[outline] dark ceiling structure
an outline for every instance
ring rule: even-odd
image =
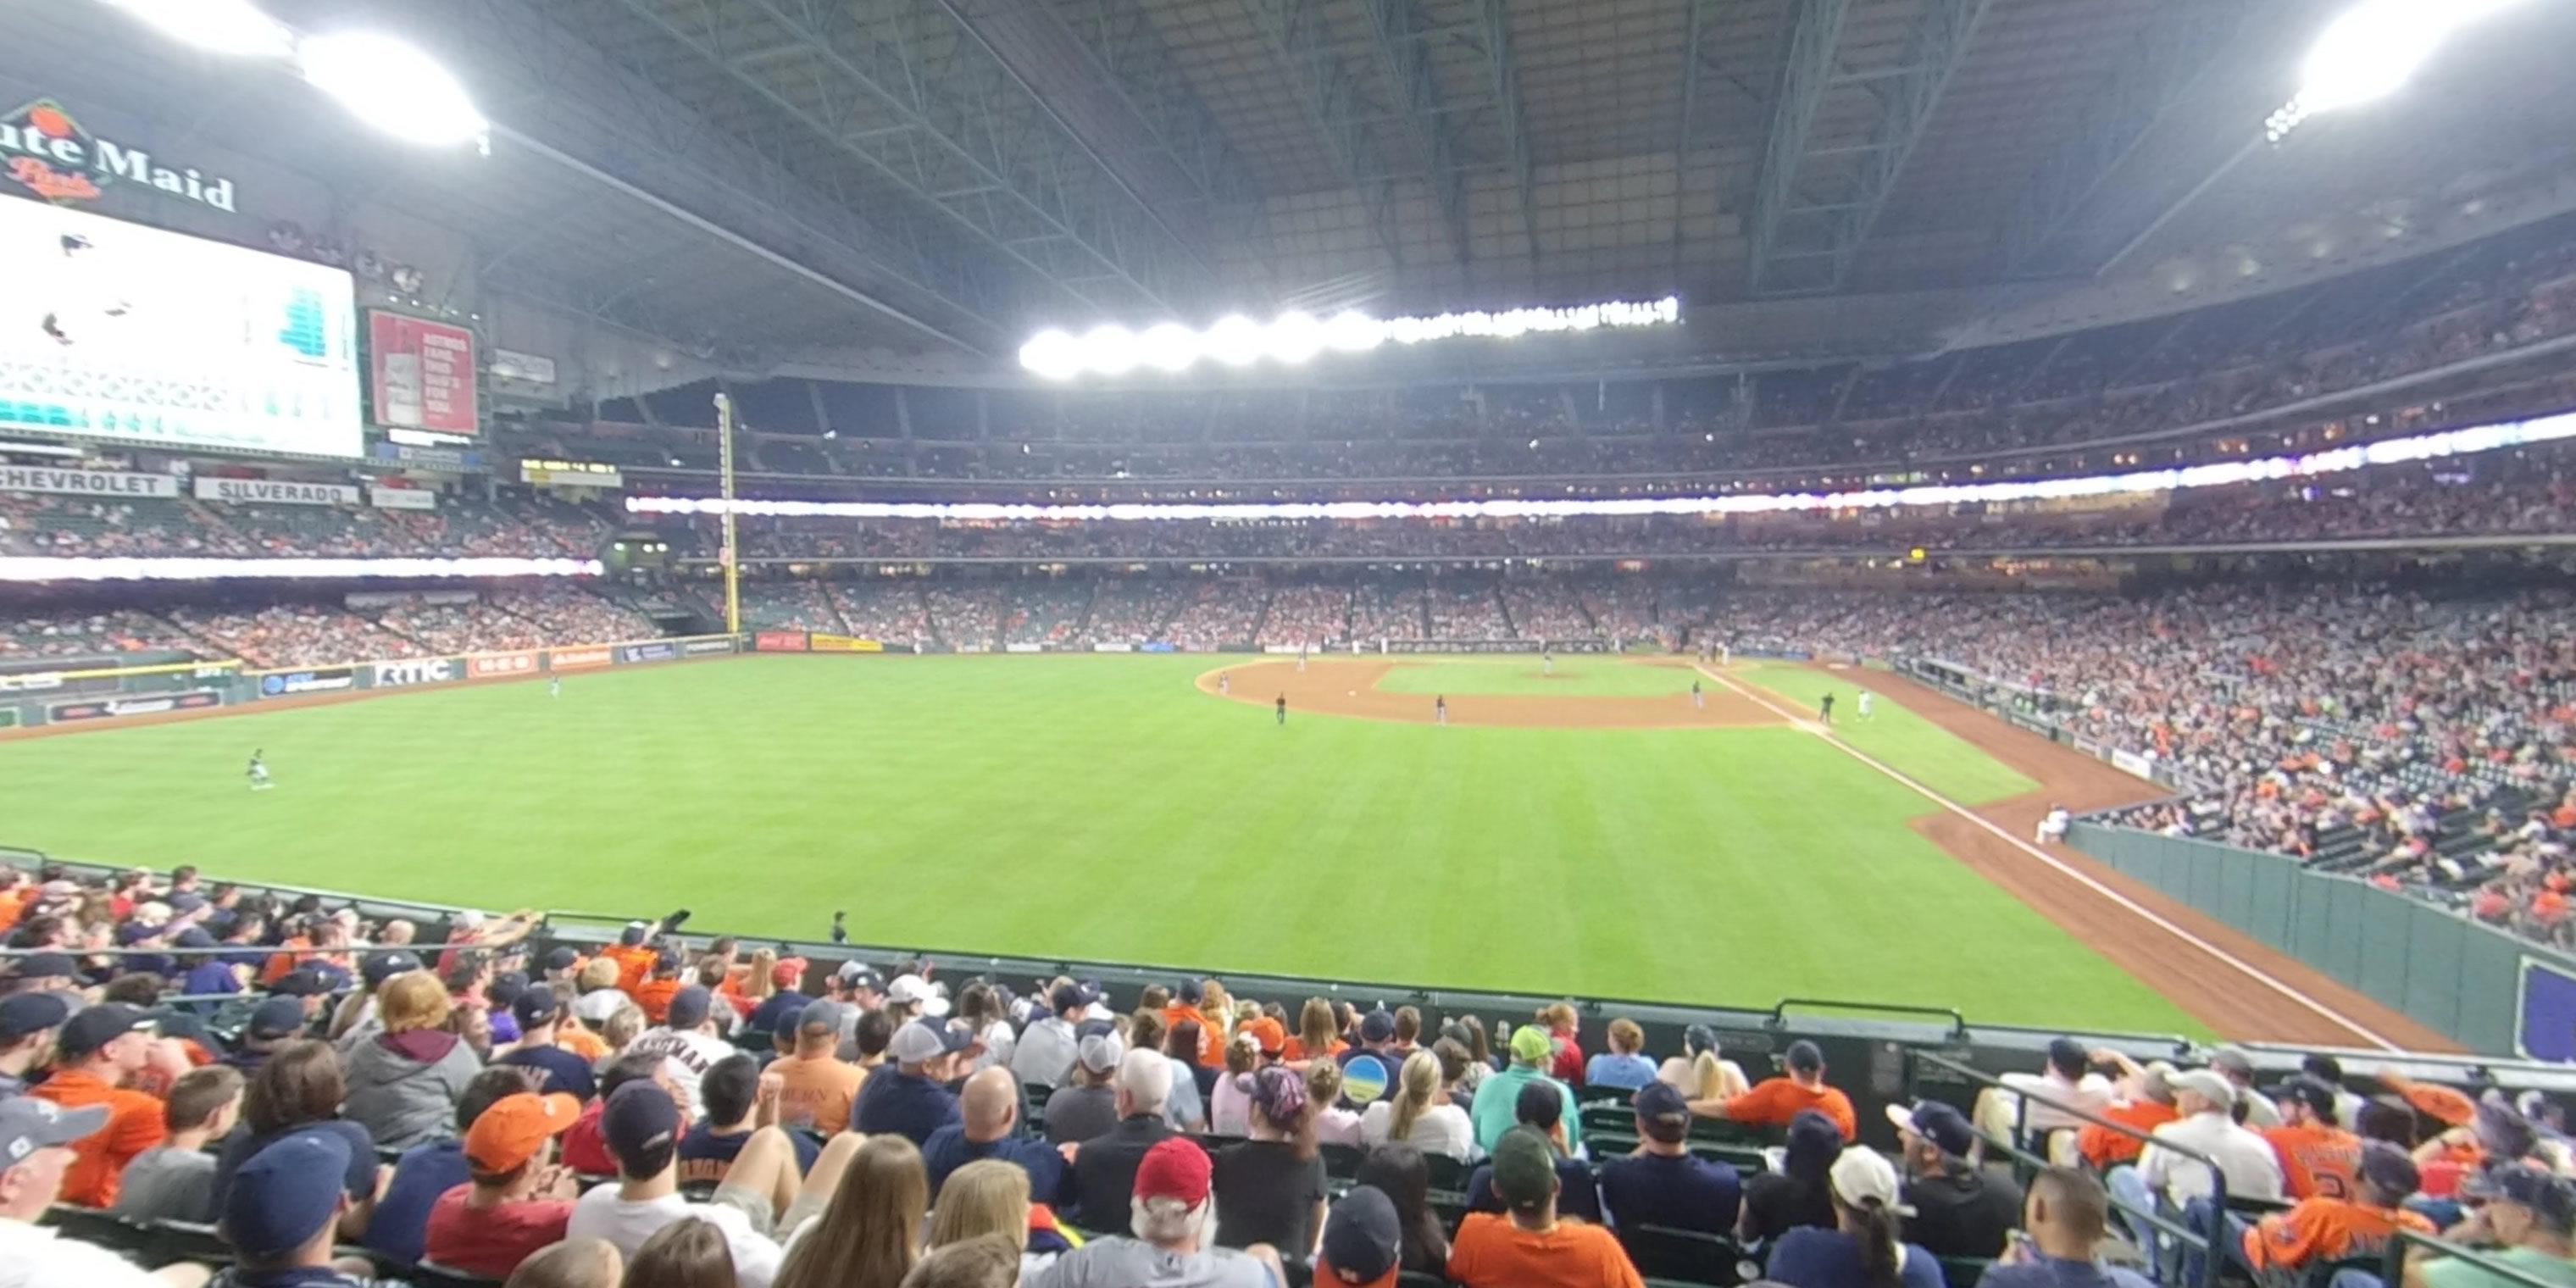
[[[834,345],[1007,358],[1030,329],[1353,305],[1391,312],[1681,295],[1695,306],[2084,280],[2514,173],[2568,169],[2576,99],[2553,93],[2552,51],[2576,46],[2576,5],[2525,4],[2467,35],[2391,104],[2315,120],[2277,149],[2260,144],[2260,120],[2294,89],[2299,55],[2344,0],[1340,0],[261,0],[277,18],[310,32],[360,24],[406,35],[457,69],[495,125],[488,156],[411,156],[320,109],[292,79],[184,50],[87,0],[19,10],[0,72],[95,93],[152,120],[261,119],[224,140],[468,234],[486,285],[653,335],[765,358]]]

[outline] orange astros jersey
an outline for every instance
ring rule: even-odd
[[[2413,1211],[2370,1207],[2341,1199],[2319,1197],[2303,1201],[2287,1213],[2267,1216],[2243,1237],[2243,1252],[2256,1271],[2267,1269],[2295,1270],[2313,1262],[2330,1261],[2367,1253],[2383,1245],[2399,1226],[2424,1234],[2437,1233],[2430,1220]]]
[[[2348,1198],[2354,1196],[2361,1142],[2354,1134],[2334,1128],[2305,1126],[2266,1128],[2260,1133],[2272,1146],[2282,1166],[2287,1197],[2300,1201],[2311,1197]]]

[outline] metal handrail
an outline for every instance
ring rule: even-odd
[[[2212,1155],[2155,1138],[2152,1134],[2108,1119],[2080,1107],[2004,1084],[1998,1077],[1932,1052],[1914,1051],[1914,1059],[2017,1098],[2014,1139],[1998,1141],[1980,1134],[1980,1139],[1998,1147],[2018,1165],[2036,1171],[2053,1165],[2048,1159],[2025,1148],[2018,1139],[2024,1131],[2029,1103],[2037,1102],[2110,1132],[2162,1149],[2207,1168],[2212,1182],[2211,1201],[2214,1211],[2223,1214],[2227,1207],[2226,1174]],[[2215,1288],[2222,1255],[2216,1234],[2206,1235],[2156,1211],[2139,1211],[2112,1195],[2110,1204],[2139,1222],[2202,1252],[2202,1288]],[[2218,1233],[2225,1229],[2222,1215]]]

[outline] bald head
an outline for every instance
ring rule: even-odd
[[[965,1135],[972,1142],[985,1143],[1005,1137],[1015,1123],[1020,1092],[1015,1077],[1007,1067],[997,1065],[977,1073],[967,1080],[961,1096],[961,1108]]]

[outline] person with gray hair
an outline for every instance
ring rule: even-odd
[[[1107,1133],[1082,1144],[1074,1160],[1070,1197],[1085,1228],[1114,1230],[1128,1228],[1131,1197],[1142,1160],[1153,1147],[1176,1134],[1163,1117],[1173,1074],[1173,1062],[1151,1048],[1126,1051],[1117,1064],[1113,1090],[1117,1125]]]
[[[1122,1040],[1104,1023],[1098,1031],[1081,1037],[1068,1084],[1056,1088],[1049,1096],[1042,1111],[1046,1137],[1050,1144],[1081,1144],[1111,1133],[1120,1121],[1114,1082],[1128,1049]]]
[[[1211,1159],[1197,1144],[1185,1139],[1165,1139],[1144,1152],[1134,1170],[1128,1228],[1134,1237],[1103,1236],[1062,1257],[1030,1281],[1031,1288],[1127,1288],[1146,1283],[1188,1285],[1192,1288],[1273,1288],[1288,1281],[1276,1249],[1259,1243],[1239,1251],[1213,1246],[1215,1219]]]

